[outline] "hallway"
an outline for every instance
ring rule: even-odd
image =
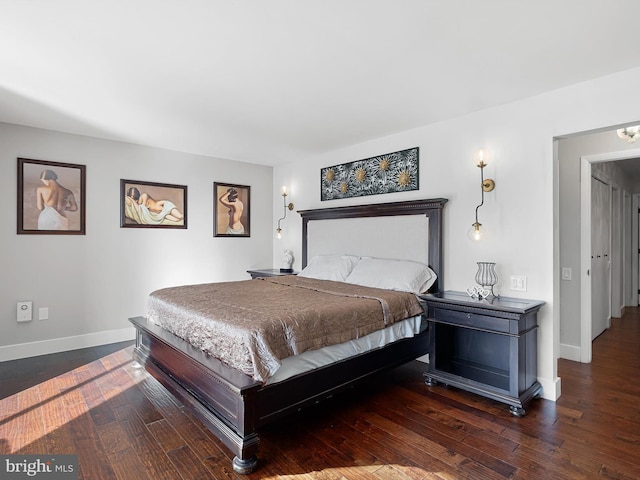
[[[629,462],[638,463],[640,447],[640,307],[627,308],[622,318],[612,318],[611,327],[594,340],[592,363],[586,364],[560,359],[558,366],[558,374],[562,380],[562,394],[556,403],[558,423],[557,434],[567,442],[562,447],[567,446],[571,452],[586,458],[590,456],[599,463],[604,458],[618,459],[619,465]],[[620,472],[612,472],[605,467],[598,473],[606,478],[619,478]],[[621,478],[627,478],[628,472]]]

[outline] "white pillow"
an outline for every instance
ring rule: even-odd
[[[417,262],[401,260],[383,259],[368,257],[363,257],[353,269],[350,275],[346,278],[345,282],[364,286],[417,293],[424,293],[432,286],[436,279],[436,274],[427,265]]]
[[[359,257],[351,255],[319,255],[313,257],[305,268],[299,274],[299,276],[325,280],[344,281],[359,261]]]

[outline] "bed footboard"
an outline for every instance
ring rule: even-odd
[[[233,470],[244,475],[250,473],[257,467],[257,454],[259,442],[258,432],[261,427],[297,411],[306,406],[315,404],[381,372],[393,368],[428,353],[428,331],[331,365],[298,375],[279,383],[266,386],[208,356],[181,339],[140,317],[129,319],[136,329],[135,359],[169,391],[187,407],[228,448],[234,453]]]
[[[134,358],[170,392],[235,454],[233,465],[234,471],[243,474],[248,474],[256,468],[259,439],[256,429],[255,413],[256,391],[262,386],[249,377],[227,367],[182,340],[152,324],[142,317],[130,318],[136,329],[136,345],[134,349]]]

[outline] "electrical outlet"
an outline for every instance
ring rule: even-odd
[[[527,291],[527,280],[526,276],[511,276],[510,279],[510,289],[513,291],[523,291],[523,292]]]
[[[32,302],[30,301],[17,302],[17,322],[27,322],[32,320]]]

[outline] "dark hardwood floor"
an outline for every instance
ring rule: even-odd
[[[524,418],[513,418],[505,405],[452,388],[424,386],[422,374],[423,365],[415,361],[359,388],[266,429],[261,436],[259,470],[248,476],[237,475],[230,469],[230,453],[176,402],[155,380],[132,362],[130,343],[64,353],[0,364],[0,454],[78,454],[81,478],[92,479],[277,479],[475,479],[640,479],[640,309],[631,309],[594,342],[593,363],[583,364],[562,360],[558,363],[563,393],[559,401],[533,400]]]

